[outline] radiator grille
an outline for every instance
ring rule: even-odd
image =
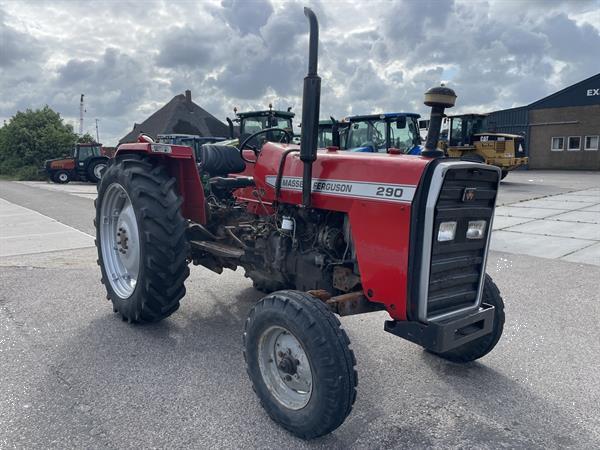
[[[480,280],[482,276],[484,259],[490,222],[492,217],[497,193],[498,175],[496,171],[476,167],[449,169],[446,175],[435,207],[430,270],[427,303],[427,317],[433,317],[471,306],[476,303]],[[487,225],[484,238],[476,240],[466,239],[467,224],[472,220],[486,220]],[[455,240],[446,242],[437,242],[439,223],[447,221],[457,221]],[[474,192],[474,198],[470,199],[471,195],[465,195],[465,191]]]

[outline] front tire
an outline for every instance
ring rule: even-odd
[[[248,375],[264,409],[274,421],[298,437],[305,439],[315,438],[330,433],[341,425],[350,412],[356,397],[357,374],[355,370],[355,359],[346,334],[341,328],[339,321],[321,300],[299,291],[279,291],[265,297],[253,307],[245,324],[244,337],[244,354]]]
[[[430,352],[447,360],[457,363],[465,363],[473,361],[482,357],[489,353],[497,344],[502,334],[505,321],[504,304],[498,288],[490,276],[486,274],[485,276],[483,292],[482,303],[491,305],[495,307],[493,325],[491,333],[481,337],[450,351],[442,353]]]
[[[180,300],[185,294],[184,280],[190,275],[187,260],[189,245],[185,236],[187,224],[181,213],[181,199],[176,191],[175,179],[170,177],[165,168],[133,155],[127,155],[112,164],[106,171],[98,187],[98,197],[96,201],[96,242],[103,283],[107,291],[107,298],[112,301],[115,312],[119,312],[125,320],[132,322],[154,322],[164,319],[178,309]]]
[[[60,184],[66,184],[70,182],[71,178],[68,172],[66,171],[61,170],[53,174],[52,179],[55,183]]]

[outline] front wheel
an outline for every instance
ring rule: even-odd
[[[103,283],[107,291],[107,298],[111,300],[115,311],[120,313],[124,320],[142,322],[155,322],[165,318],[179,308],[179,300],[185,295],[184,281],[189,275],[187,260],[189,245],[185,236],[186,222],[181,213],[181,200],[175,189],[175,179],[170,177],[164,167],[153,165],[150,161],[128,155],[112,164],[106,171],[98,187],[98,197],[96,203],[96,242]]]
[[[494,306],[494,319],[491,333],[474,340],[447,352],[441,353],[431,352],[439,356],[454,363],[465,363],[473,361],[482,357],[490,352],[497,344],[502,334],[505,320],[504,304],[498,288],[490,276],[486,274],[485,276],[483,292],[482,303],[488,304]]]
[[[52,179],[55,183],[62,184],[70,183],[68,182],[72,180],[68,172],[66,171],[61,170],[53,174]]]
[[[294,291],[279,291],[263,298],[253,307],[245,324],[244,337],[244,355],[250,379],[263,407],[273,420],[295,435],[304,439],[311,439],[331,432],[341,425],[350,412],[356,397],[357,374],[354,367],[356,363],[346,333],[341,329],[339,320],[333,315],[322,301],[305,293]]]

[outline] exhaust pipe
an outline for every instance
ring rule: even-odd
[[[232,120],[228,117],[226,117],[226,121],[228,122],[230,139],[234,139],[234,125]]]
[[[311,204],[312,176],[312,165],[317,156],[318,126],[320,107],[320,96],[321,78],[317,75],[318,55],[318,22],[315,14],[311,9],[304,7],[304,13],[309,21],[310,26],[309,41],[309,56],[308,73],[304,80],[302,104],[302,110],[300,158],[304,165],[303,172],[302,197],[302,205],[309,208]]]

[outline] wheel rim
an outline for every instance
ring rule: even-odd
[[[63,182],[67,180],[68,178],[66,174],[65,173],[61,173],[58,175],[58,179]]]
[[[104,172],[107,166],[105,165],[107,164],[98,164],[94,167],[93,172],[96,178],[101,179]]]
[[[130,198],[124,188],[119,184],[113,183],[106,190],[103,197],[100,214],[100,239],[104,266],[107,277],[114,292],[123,299],[129,298],[135,290],[139,273],[140,259],[139,232],[136,218]]]
[[[300,342],[291,332],[280,326],[274,326],[267,329],[260,337],[258,348],[259,365],[262,377],[270,393],[284,406],[289,409],[296,410],[304,408],[308,403],[311,397],[313,384],[312,370],[306,353]]]

